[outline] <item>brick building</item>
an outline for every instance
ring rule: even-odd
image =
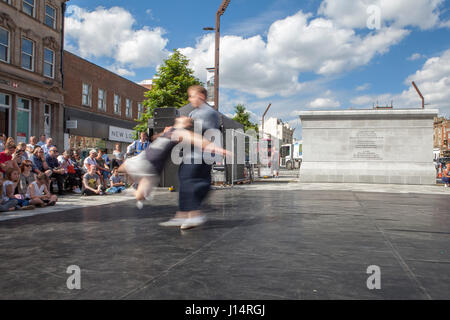
[[[54,138],[54,142],[58,145],[62,145],[63,141],[63,95],[62,86],[63,78],[61,70],[65,4],[66,0],[0,0],[0,132],[15,138],[17,142],[28,141],[30,136],[45,133]]]
[[[434,120],[434,148],[439,149],[440,156],[445,157],[450,156],[449,132],[450,123],[450,119],[446,119],[445,117],[436,117]]]
[[[112,153],[116,143],[121,142],[121,151],[126,151],[126,146],[133,141],[131,135],[143,108],[144,94],[148,89],[64,50],[64,98],[65,110],[64,114],[65,128],[65,147],[80,149],[85,156],[91,148],[107,149],[107,153]]]

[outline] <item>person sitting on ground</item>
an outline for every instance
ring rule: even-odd
[[[18,146],[17,146],[15,151],[12,156],[12,160],[16,162],[19,168],[24,159],[24,154],[25,152]]]
[[[41,147],[43,150],[45,155],[48,155],[49,152],[52,147],[54,147],[53,143],[53,139],[52,138],[48,138],[46,142],[46,144],[45,144]]]
[[[25,160],[29,160],[29,157],[27,151],[26,153],[27,148],[27,144],[23,142],[21,142],[17,144],[16,151],[21,150],[22,152],[22,161]]]
[[[106,193],[111,194],[115,193],[119,193],[125,190],[126,188],[126,186],[124,182],[123,181],[122,177],[119,176],[118,167],[114,168],[112,172],[112,176],[110,178],[110,189],[109,187],[106,191]]]
[[[9,197],[7,200],[3,197],[3,177],[0,173],[0,195],[2,195],[1,197],[0,204],[0,212],[12,211],[16,210],[16,207],[18,203],[18,200],[16,199],[9,200]]]
[[[5,149],[4,151],[0,153],[0,170],[3,174],[4,173],[6,172],[8,168],[14,168],[19,169],[19,165],[18,167],[17,162],[12,160],[12,155],[13,155],[16,149],[16,147],[15,143],[8,138],[8,142],[5,145]]]
[[[73,164],[70,158],[71,151],[69,150],[65,150],[62,155],[58,156],[58,161],[61,168],[64,169],[65,174],[67,183],[67,187],[75,193],[80,194],[81,194],[81,186],[82,188],[81,180],[77,175]]]
[[[28,188],[28,192],[32,201],[36,203],[39,206],[44,206],[46,205],[51,206],[55,205],[58,199],[56,195],[51,194],[48,190],[47,186],[49,182],[49,179],[47,175],[43,173],[37,174],[36,180],[30,184]]]
[[[97,153],[95,149],[91,149],[93,150],[90,150],[89,155],[84,161],[83,164],[83,168],[87,174],[88,170],[89,172],[88,166],[92,165],[95,166],[95,167],[97,171],[97,163],[96,161]]]
[[[47,176],[51,176],[52,172],[48,166],[48,165],[45,159],[44,151],[40,147],[36,147],[31,158],[31,159],[33,166],[33,172],[37,174],[41,173],[45,173]]]
[[[53,146],[49,149],[49,153],[46,157],[46,161],[51,171],[52,169],[52,174],[49,179],[55,179],[57,183],[58,189],[58,195],[61,195],[60,196],[64,194],[64,182],[66,177],[65,174],[65,170],[61,167],[57,158],[58,154],[58,149],[54,146]],[[53,191],[52,184],[50,184],[50,189],[48,190],[52,193],[54,193]]]
[[[24,160],[20,166],[21,172],[19,179],[19,181],[16,188],[16,194],[20,195],[22,199],[28,200],[31,200],[28,190],[29,185],[33,182],[35,181],[36,177],[34,173],[32,171],[32,164],[30,160]],[[34,205],[38,204],[32,201],[31,201],[30,202],[30,204]]]
[[[16,208],[22,210],[26,210],[35,209],[34,205],[30,205],[30,201],[21,198],[20,196],[16,197],[15,192],[16,187],[19,181],[20,169],[14,168],[8,168],[6,173],[6,177],[3,183],[3,201],[12,200],[17,200],[17,204]]]
[[[446,168],[443,170],[442,175],[442,182],[445,183],[445,187],[449,187],[450,183],[450,162],[447,162],[446,164]]]
[[[103,150],[101,149],[100,148],[97,156],[95,159],[97,163],[97,173],[100,177],[101,182],[104,187],[106,188],[108,186],[106,186],[108,179],[110,171],[103,157]]]
[[[89,195],[104,195],[105,189],[102,185],[99,177],[96,172],[96,166],[92,165],[88,165],[88,171],[83,177],[83,186],[82,195],[88,196]]]

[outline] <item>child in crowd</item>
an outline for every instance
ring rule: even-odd
[[[104,195],[105,189],[102,185],[101,182],[100,177],[97,175],[96,170],[96,166],[87,164],[88,168],[88,172],[83,176],[83,186],[82,195],[88,196],[89,195]]]
[[[34,205],[30,205],[30,201],[22,198],[19,194],[17,198],[15,195],[15,190],[18,183],[19,182],[20,170],[16,168],[9,168],[6,172],[6,178],[3,184],[3,201],[12,200],[16,199],[18,203],[17,204],[17,208],[22,210],[26,210],[35,209]]]
[[[175,119],[175,123],[173,127],[168,128],[154,140],[144,152],[133,158],[126,160],[122,168],[136,181],[140,180],[138,186],[136,193],[137,207],[143,209],[143,199],[150,200],[150,195],[152,190],[159,182],[159,176],[163,169],[167,160],[171,154],[173,148],[182,141],[201,148],[206,151],[213,151],[217,154],[227,154],[228,152],[207,140],[201,136],[189,130],[193,125],[192,119],[187,117],[180,117]]]
[[[14,211],[15,210],[18,203],[17,199],[7,200],[2,197],[0,203],[0,212],[10,211]],[[0,176],[0,194],[3,195],[3,175],[1,173]]]
[[[41,173],[37,175],[36,180],[30,184],[28,188],[28,192],[32,202],[39,206],[52,206],[56,204],[57,200],[57,196],[50,193],[47,187],[48,182],[49,178],[45,173]]]
[[[110,179],[110,185],[111,187],[106,190],[106,193],[111,194],[115,193],[119,193],[125,190],[126,188],[125,184],[122,179],[119,175],[118,173],[118,169],[117,167],[113,169],[111,178]]]

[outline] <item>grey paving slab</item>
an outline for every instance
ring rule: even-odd
[[[177,193],[159,193],[154,204],[138,211],[133,201],[123,201],[42,214],[0,222],[0,299],[450,299],[449,253],[450,243],[450,224],[447,195],[399,194],[328,190],[285,190],[282,184],[275,193],[272,185],[265,189],[237,188],[212,191],[205,210],[210,220],[200,228],[184,231],[174,228],[159,227],[158,223],[169,218],[177,208]],[[381,267],[382,290],[369,290],[366,285],[368,268],[371,264]],[[81,290],[68,290],[66,267],[77,264],[81,269]]]

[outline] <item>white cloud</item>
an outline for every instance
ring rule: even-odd
[[[307,106],[309,108],[336,108],[340,106],[341,105],[339,101],[334,100],[330,98],[317,98],[309,103]]]
[[[409,26],[424,29],[428,29],[441,26],[439,15],[441,6],[445,0],[324,0],[319,7],[318,13],[333,20],[340,26],[351,28],[366,28],[369,15],[366,10],[370,5],[374,5],[380,8],[380,16],[382,24],[388,24],[400,28]]]
[[[410,32],[402,29],[386,28],[369,34],[363,37],[355,34],[352,29],[340,28],[336,27],[331,20],[320,18],[311,20],[311,15],[300,11],[294,15],[273,23],[269,29],[266,42],[261,36],[246,38],[235,36],[225,36],[221,38],[221,58],[220,81],[221,86],[255,95],[260,98],[272,96],[277,94],[284,97],[300,92],[308,84],[298,82],[302,72],[313,72],[320,75],[328,75],[337,74],[367,64],[378,54],[383,54],[388,51],[389,47],[397,43]],[[212,66],[214,61],[214,38],[212,34],[208,34],[199,39],[194,47],[184,48],[180,51],[191,60],[191,66],[199,78],[204,80],[206,73],[205,69]]]
[[[136,21],[131,13],[124,9],[119,7],[113,7],[109,9],[99,7],[92,11],[89,11],[74,5],[68,6],[68,15],[66,18],[66,31],[67,42],[69,46],[77,48],[77,53],[86,58],[93,57],[104,57],[113,58],[117,64],[123,67],[136,68],[154,66],[160,63],[168,54],[166,47],[168,40],[163,37],[165,31],[160,28],[150,29],[148,26],[138,30],[132,29]]]
[[[412,54],[409,58],[408,56],[408,60],[413,61],[423,58],[425,58],[425,55],[419,54],[420,53],[416,53]]]
[[[117,65],[110,65],[112,66],[108,66],[105,68],[121,76],[125,77],[129,76],[131,77],[135,76],[135,72],[119,66]]]
[[[356,87],[355,90],[358,91],[364,91],[370,88],[371,84],[370,86],[370,83],[365,83],[361,85]]]
[[[398,94],[392,94],[388,93],[381,95],[363,96],[352,98],[351,103],[355,105],[364,105],[378,101],[384,103],[394,100],[394,108],[417,108],[421,107],[421,100],[410,82],[414,81],[425,98],[426,108],[435,108],[439,109],[441,114],[450,115],[450,48],[439,56],[430,58],[425,63],[420,70],[405,79],[405,84],[409,88]]]

